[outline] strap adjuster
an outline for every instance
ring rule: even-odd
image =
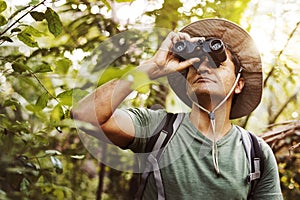
[[[249,174],[247,178],[247,182],[249,183],[254,180],[259,179],[261,175],[260,168],[260,158],[254,158],[254,172]]]

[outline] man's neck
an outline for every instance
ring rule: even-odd
[[[208,113],[199,108],[194,104],[193,103],[192,110],[190,115],[190,119],[194,126],[205,136],[211,140],[214,138],[212,130],[212,126]],[[229,121],[230,111],[230,105],[226,105],[226,102],[225,105],[221,106],[219,109],[214,112],[215,120],[215,136],[216,140],[220,139],[228,133],[232,126],[230,120]]]

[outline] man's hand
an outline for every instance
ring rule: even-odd
[[[168,74],[180,71],[192,65],[196,62],[200,62],[199,58],[193,58],[180,62],[180,60],[173,54],[171,50],[174,44],[180,40],[187,40],[192,42],[197,41],[200,39],[199,37],[191,38],[188,34],[179,32],[180,33],[170,32],[166,38],[162,43],[160,47],[154,56],[140,65],[138,70],[145,71],[148,75],[150,79],[153,79],[158,78],[162,76],[168,75]]]

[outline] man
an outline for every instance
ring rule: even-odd
[[[191,24],[184,28],[179,33],[171,32],[153,57],[139,66],[136,71],[145,73],[152,79],[167,76],[171,87],[184,103],[191,107],[191,113],[186,113],[175,135],[170,142],[159,163],[163,182],[166,199],[246,199],[250,190],[250,185],[245,180],[249,172],[249,165],[241,139],[240,128],[231,124],[230,120],[250,114],[260,102],[262,90],[262,75],[260,55],[248,33],[234,23],[220,19],[204,19]],[[146,143],[156,128],[167,114],[165,110],[136,109],[118,109],[119,104],[132,92],[132,85],[136,85],[134,72],[119,80],[114,80],[98,88],[80,102],[77,107],[72,110],[72,116],[77,119],[89,122],[102,129],[111,142],[122,148],[128,148],[136,152],[144,152]],[[260,140],[264,163],[264,170],[254,192],[254,199],[282,199],[276,161],[270,148],[264,141]],[[192,43],[209,41],[210,37],[221,40],[225,46],[225,59],[218,63],[207,54],[190,58],[182,59],[172,49],[177,41],[188,41]],[[157,188],[155,178],[153,174],[148,178],[142,199],[157,199]]]

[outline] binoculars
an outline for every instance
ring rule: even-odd
[[[221,65],[219,64],[223,62],[227,59],[224,43],[219,39],[215,38],[211,38],[209,39],[203,40],[199,40],[196,42],[190,42],[185,40],[181,40],[175,43],[172,48],[172,52],[176,55],[175,56],[182,60],[186,60],[192,58],[197,57],[200,59],[200,63],[203,62],[206,57],[208,58],[211,67],[213,68],[217,68]],[[193,67],[197,68],[200,66],[196,67],[195,66]]]

